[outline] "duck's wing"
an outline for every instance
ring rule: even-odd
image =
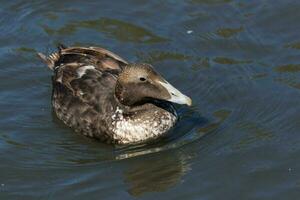
[[[116,71],[120,71],[129,63],[119,56],[112,52],[100,47],[66,47],[62,45],[58,46],[59,51],[52,54],[48,56],[48,57],[41,53],[38,53],[39,57],[47,64],[49,68],[53,70],[63,65],[71,63],[81,63],[87,65],[91,65],[95,67],[101,71],[109,71],[111,70]]]
[[[108,71],[103,71],[99,70],[96,66],[91,65],[87,65],[84,63],[70,63],[62,65],[58,68],[54,70],[53,83],[54,92],[53,97],[60,99],[67,96],[71,98],[76,97],[83,103],[85,103],[91,106],[97,106],[102,105],[102,103],[113,97],[117,77],[112,73]]]

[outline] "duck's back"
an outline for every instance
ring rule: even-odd
[[[47,58],[49,63],[48,66],[53,69],[54,73],[52,80],[53,85],[52,102],[53,107],[56,114],[64,123],[76,131],[88,136],[98,138],[107,142],[111,142],[112,135],[107,131],[110,118],[109,116],[114,108],[116,107],[114,98],[114,90],[117,77],[125,64],[126,66],[126,61],[114,54],[104,49],[92,47],[90,48],[84,48],[74,47],[72,48],[60,48],[60,51],[51,55]]]
[[[98,134],[106,133],[106,118],[105,113],[109,113],[109,109],[113,106],[111,98],[113,98],[113,91],[115,80],[111,74],[103,73],[87,72],[87,74],[84,78],[72,80],[69,84],[64,85],[54,80],[53,81],[52,105],[57,116],[67,125],[79,132],[91,137],[96,137],[101,139],[105,139],[105,135],[103,136]],[[96,81],[95,79],[100,79]]]

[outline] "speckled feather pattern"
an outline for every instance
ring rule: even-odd
[[[147,115],[137,115],[133,117],[124,117],[122,109],[121,110],[118,106],[112,117],[113,120],[110,129],[114,134],[113,136],[114,140],[119,141],[123,144],[127,144],[134,143],[156,138],[167,132],[171,127],[173,127],[176,121],[176,115],[158,109],[154,111],[148,112],[147,111]]]

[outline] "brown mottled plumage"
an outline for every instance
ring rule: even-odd
[[[68,48],[61,45],[58,52],[56,52],[47,57],[40,53],[38,55],[48,66],[54,73],[52,79],[53,86],[52,101],[52,105],[58,118],[74,130],[90,137],[97,138],[108,143],[126,144],[147,141],[147,140],[156,138],[164,134],[175,124],[177,117],[175,109],[168,101],[183,104],[191,105],[191,100],[173,87],[166,81],[148,64],[130,64],[119,56],[105,49],[97,47],[72,47]]]

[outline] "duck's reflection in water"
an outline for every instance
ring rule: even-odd
[[[139,147],[143,150],[135,149],[133,148],[117,155],[115,159],[121,160],[130,158],[128,161],[130,162],[128,168],[124,173],[124,180],[127,184],[127,191],[133,196],[137,197],[150,192],[162,192],[167,190],[182,181],[184,176],[191,168],[191,162],[193,157],[191,152],[185,154],[185,150],[184,146],[198,140],[208,133],[215,129],[221,124],[222,120],[218,119],[214,122],[210,123],[206,120],[200,117],[195,112],[191,112],[189,118],[184,119],[180,122],[190,126],[178,126],[174,131],[173,136],[177,133],[187,133],[178,137],[174,137],[168,143],[145,148],[147,147]]]
[[[124,173],[124,177],[125,181],[128,185],[128,192],[133,196],[140,196],[148,192],[160,192],[165,191],[174,186],[181,181],[186,172],[190,170],[189,159],[183,152],[176,151],[174,152],[166,152],[158,154],[150,155],[146,156],[142,159],[133,160],[130,164],[129,169]]]

